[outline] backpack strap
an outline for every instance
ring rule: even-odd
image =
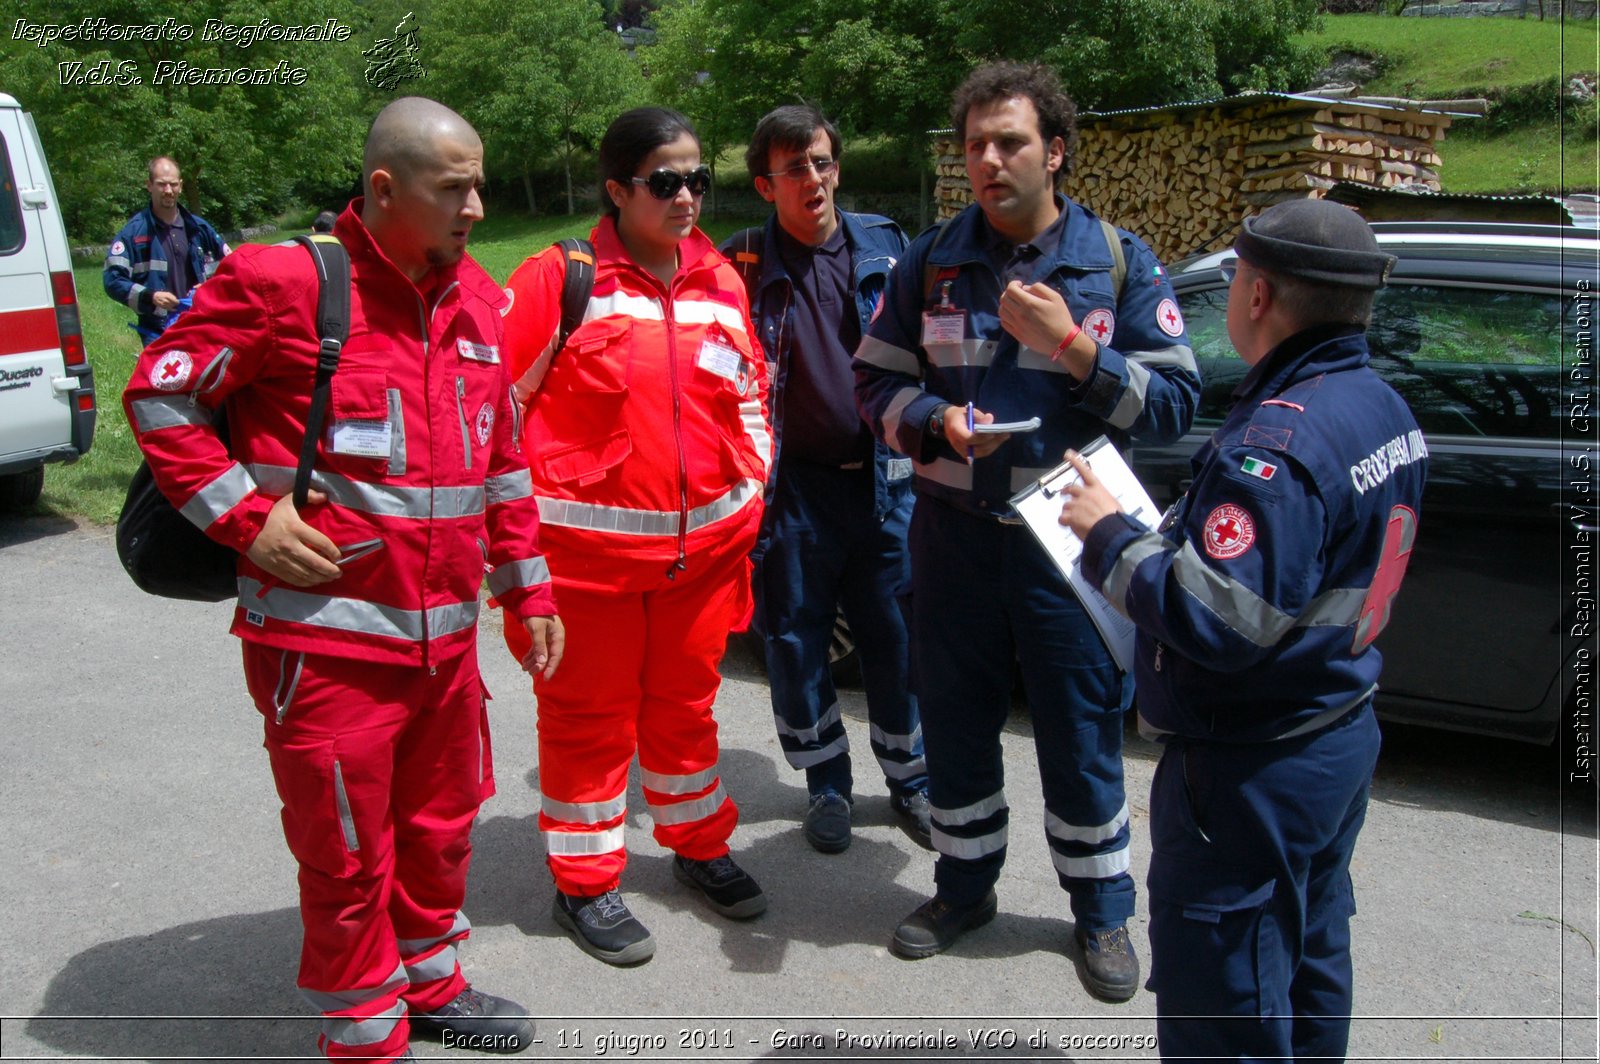
[[[1110,274],[1113,292],[1120,304],[1120,296],[1127,276],[1127,263],[1117,230],[1112,224],[1103,219],[1098,219],[1113,259],[1113,267]]]
[[[763,227],[749,227],[735,233],[723,246],[731,250],[731,263],[744,281],[749,300],[754,304],[761,271],[761,250],[764,240]]]
[[[568,237],[557,242],[566,265],[561,298],[561,319],[553,352],[561,350],[568,338],[582,323],[595,283],[595,255],[592,243],[584,238]]]
[[[294,239],[308,250],[315,264],[318,285],[316,321],[320,342],[310,409],[294,482],[294,502],[299,509],[306,505],[312,466],[320,439],[331,393],[331,380],[338,368],[343,344],[348,336],[351,317],[351,274],[348,254],[337,238],[329,234],[299,235]]]

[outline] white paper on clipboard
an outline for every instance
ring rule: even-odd
[[[1062,508],[1062,488],[1081,480],[1072,465],[1064,463],[1043,476],[1010,500],[1012,506],[1078,595],[1122,672],[1132,670],[1136,627],[1121,613],[1083,576],[1080,565],[1083,543],[1059,519]],[[1080,451],[1102,483],[1117,500],[1123,511],[1150,528],[1158,526],[1160,515],[1141,483],[1115,447],[1103,435]]]

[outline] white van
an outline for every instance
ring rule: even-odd
[[[96,420],[93,374],[86,356],[63,216],[34,122],[13,97],[0,93],[0,511],[33,503],[42,491],[44,462],[75,460],[90,449]]]

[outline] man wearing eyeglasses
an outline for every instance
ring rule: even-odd
[[[850,846],[854,790],[849,744],[829,667],[829,648],[840,607],[856,640],[867,697],[871,747],[888,789],[890,809],[920,843],[928,846],[930,830],[919,714],[908,676],[907,625],[900,606],[910,577],[905,538],[912,506],[910,461],[874,439],[854,408],[851,356],[882,298],[890,271],[908,243],[898,225],[885,217],[840,211],[835,205],[841,145],[837,129],[812,105],[779,106],[760,120],[745,156],[757,190],[776,210],[764,227],[736,234],[721,248],[744,276],[773,386],[773,461],[755,585],[757,627],[763,634],[778,740],[791,767],[805,771],[809,798],[802,834],[819,853],[840,853]]]
[[[918,501],[908,537],[912,556],[913,656],[925,732],[936,862],[934,895],[896,928],[890,949],[907,960],[930,957],[994,917],[1009,825],[1001,743],[1016,663],[1026,688],[1044,797],[1049,854],[1070,904],[1084,983],[1098,998],[1123,1002],[1137,991],[1139,968],[1126,925],[1135,908],[1121,752],[1126,685],[1080,602],[1028,529],[1009,522],[1011,497],[1058,463],[1067,447],[1082,448],[1103,433],[1118,443],[1172,441],[1188,429],[1199,393],[1194,361],[1166,272],[1146,244],[1055,192],[1058,178],[1071,166],[1076,139],[1074,106],[1048,68],[999,61],[976,69],[954,95],[951,109],[976,203],[910,246],[855,360],[857,404],[881,438],[913,458]],[[983,434],[982,425],[1036,420],[1036,431]]]
[[[147,346],[165,329],[171,315],[194,287],[210,276],[229,248],[209,222],[190,212],[180,201],[183,184],[178,165],[171,157],[157,156],[147,163],[149,206],[132,216],[110,245],[103,270],[103,287],[109,297],[135,311],[139,318],[133,327]]]

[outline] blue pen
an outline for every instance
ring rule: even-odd
[[[973,449],[970,440],[974,427],[974,406],[970,401],[966,406],[966,427],[969,434],[969,443],[966,450],[966,455],[969,465],[973,462],[974,456]]]

